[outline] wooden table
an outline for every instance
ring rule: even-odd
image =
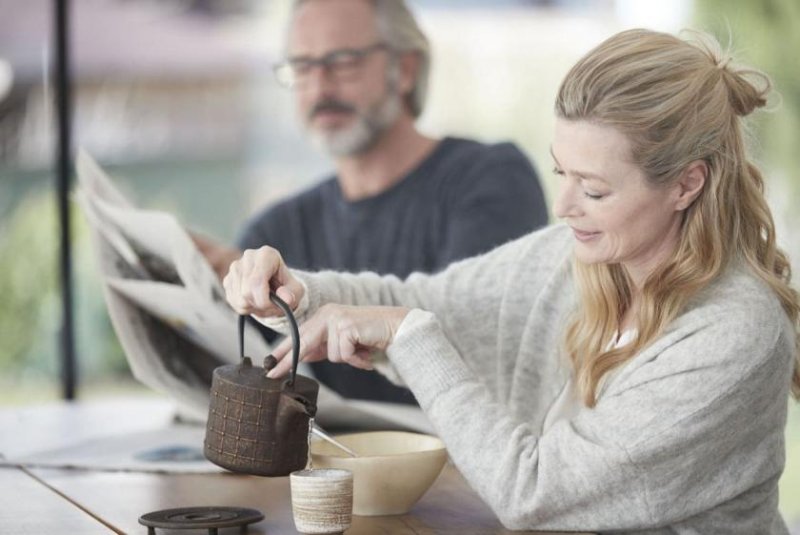
[[[138,523],[139,516],[147,512],[167,508],[210,505],[238,506],[258,509],[265,514],[264,520],[250,526],[248,533],[284,535],[296,533],[292,520],[288,478],[269,478],[228,474],[171,474],[44,468],[0,467],[0,498],[5,505],[0,511],[0,532],[9,535],[37,535],[51,533],[89,534],[102,533],[147,533],[147,529]],[[74,444],[91,437],[116,432],[157,428],[170,420],[170,404],[160,400],[130,402],[105,402],[101,404],[63,404],[31,408],[0,410],[0,452],[12,459],[27,447],[34,448],[57,443]],[[469,487],[456,469],[449,464],[428,492],[407,515],[378,517],[355,517],[347,535],[411,534],[453,534],[464,535],[518,533],[505,530],[490,510]],[[156,530],[157,534],[206,534],[206,530]],[[220,529],[220,534],[239,532],[236,528]]]

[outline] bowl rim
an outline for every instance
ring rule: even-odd
[[[383,434],[388,433],[402,435],[411,435],[433,439],[437,442],[437,446],[428,448],[396,453],[376,455],[360,455],[357,457],[349,457],[342,455],[338,455],[314,452],[312,447],[309,448],[310,455],[321,458],[334,458],[338,461],[343,459],[349,462],[357,462],[361,459],[370,459],[393,458],[410,455],[417,454],[438,453],[446,450],[445,444],[438,436],[430,434],[410,431],[394,430],[379,430],[375,431],[358,431],[331,435],[337,440],[358,435],[367,435],[379,433]],[[321,438],[318,443],[326,443]],[[346,445],[349,444],[342,442]]]

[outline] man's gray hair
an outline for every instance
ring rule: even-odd
[[[376,22],[378,31],[391,50],[402,52],[416,52],[419,58],[418,70],[414,86],[406,102],[413,116],[418,117],[422,112],[426,101],[431,60],[429,42],[404,0],[368,0],[373,4],[376,14]],[[311,0],[295,0],[292,11],[296,11],[300,6]]]

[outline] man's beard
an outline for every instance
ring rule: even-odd
[[[310,133],[311,140],[315,147],[333,157],[353,156],[363,153],[374,145],[382,133],[396,121],[402,110],[402,99],[391,85],[384,98],[363,113],[358,112],[353,105],[341,101],[330,99],[317,103],[309,115],[309,120],[313,120],[314,115],[322,110],[341,111],[357,114],[353,123],[345,128],[328,131],[311,128]]]

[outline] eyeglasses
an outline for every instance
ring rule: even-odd
[[[319,65],[324,72],[338,81],[346,81],[354,78],[359,71],[366,57],[374,52],[389,49],[385,43],[379,42],[362,48],[356,48],[340,49],[332,51],[319,58],[301,57],[290,58],[274,66],[273,70],[278,82],[285,87],[290,88],[302,87],[307,81],[314,68]]]

